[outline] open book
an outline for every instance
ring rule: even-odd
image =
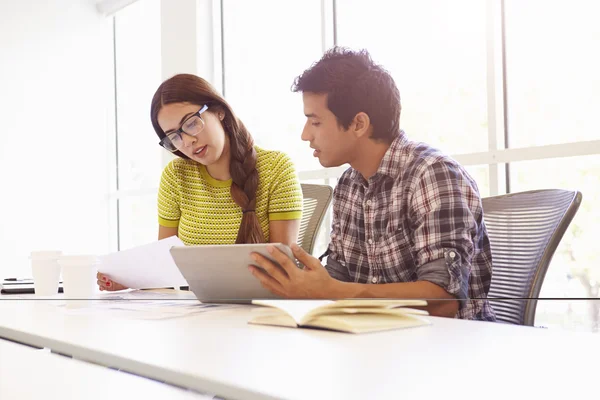
[[[353,333],[364,333],[428,325],[432,323],[421,316],[428,315],[427,311],[409,307],[426,306],[427,302],[423,300],[388,300],[366,299],[348,299],[335,301],[327,300],[253,300],[253,304],[273,308],[272,312],[257,316],[250,320],[250,324],[316,328]]]

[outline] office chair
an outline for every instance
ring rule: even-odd
[[[582,200],[582,194],[578,191],[550,189],[521,192],[491,197],[482,199],[485,222],[490,240],[493,262],[491,286],[488,296],[499,322],[522,325],[533,326],[538,297],[551,260],[564,234],[578,210]],[[535,300],[519,300],[514,298],[532,298]]]
[[[318,233],[327,210],[332,200],[333,194],[333,188],[327,185],[305,184],[301,184],[303,195],[303,215],[301,221],[300,231],[297,243],[302,248],[308,253],[312,255]]]

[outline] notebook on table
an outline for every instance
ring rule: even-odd
[[[413,308],[428,305],[425,300],[389,300],[367,299],[348,299],[345,300],[253,300],[252,304],[268,307],[273,309],[264,315],[257,316],[249,320],[249,324],[278,326],[296,328],[315,328],[356,334],[430,325],[431,321],[424,317],[430,314],[425,310]]]

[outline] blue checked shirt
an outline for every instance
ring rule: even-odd
[[[326,268],[332,277],[342,281],[371,284],[423,281],[430,281],[440,286],[460,300],[457,318],[495,321],[495,315],[487,299],[492,273],[492,258],[489,240],[484,222],[481,201],[476,183],[457,162],[428,145],[407,140],[402,131],[388,149],[375,175],[366,181],[359,172],[350,168],[343,173],[334,191],[332,229]]]

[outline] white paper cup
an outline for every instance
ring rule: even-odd
[[[62,269],[63,285],[63,291],[66,299],[77,299],[84,300],[93,298],[97,291],[97,257],[92,255],[70,255],[60,257],[58,261]]]
[[[61,251],[33,251],[30,256],[32,275],[34,283],[34,291],[36,296],[49,296],[56,295],[58,292],[61,266],[58,264],[58,260],[62,253]]]

